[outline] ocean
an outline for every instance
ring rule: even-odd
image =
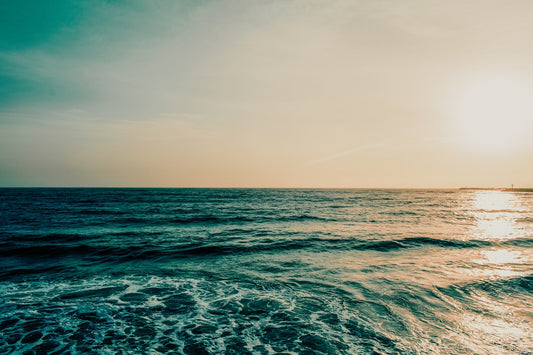
[[[491,190],[228,189],[88,188],[0,188],[0,353],[49,354],[71,353],[290,354],[533,354],[533,193]]]

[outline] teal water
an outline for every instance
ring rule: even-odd
[[[533,350],[533,193],[505,191],[424,190],[200,189],[0,189],[0,353],[97,353],[274,354],[531,354]]]

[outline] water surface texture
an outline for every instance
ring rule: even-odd
[[[235,189],[0,189],[0,352],[146,353],[225,354],[531,354],[533,350],[533,193],[511,191]]]

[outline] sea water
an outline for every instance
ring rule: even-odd
[[[289,354],[532,354],[533,343],[533,193],[506,191],[438,190],[201,189],[0,189],[0,353],[84,353]]]

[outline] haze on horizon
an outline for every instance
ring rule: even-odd
[[[217,1],[27,1],[0,2],[0,186],[336,187],[390,187],[533,186],[533,2],[527,0],[421,1],[281,0],[264,1],[221,0]]]

